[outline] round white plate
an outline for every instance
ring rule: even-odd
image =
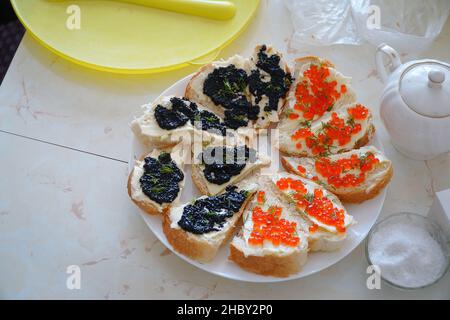
[[[203,264],[177,253],[168,242],[162,230],[162,221],[161,217],[148,215],[143,211],[139,210],[142,217],[148,226],[160,241],[168,248],[182,259],[195,266],[206,271],[226,278],[243,281],[254,282],[278,282],[301,278],[318,272],[338,262],[346,256],[362,242],[378,217],[385,199],[386,187],[376,198],[366,201],[361,204],[351,204],[345,205],[347,212],[356,218],[357,224],[349,228],[347,238],[343,246],[340,250],[333,252],[316,252],[308,254],[308,260],[299,273],[290,276],[286,278],[279,278],[263,276],[248,272],[242,269],[232,262],[228,260],[229,246],[225,244],[219,251],[213,262]],[[180,201],[183,203],[191,201],[191,199],[200,195],[192,182],[190,166],[187,165],[184,171],[185,175],[185,186],[182,192]],[[190,75],[177,82],[162,93],[161,96],[172,95],[183,96],[188,82],[192,75]],[[130,173],[134,165],[134,161],[148,151],[134,136],[133,139],[131,160],[129,164]],[[382,145],[376,135],[370,143],[382,151]]]

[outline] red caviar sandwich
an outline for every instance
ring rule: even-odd
[[[392,162],[386,158],[381,151],[372,146],[367,146],[361,148],[338,154],[324,157],[310,158],[282,157],[281,162],[286,170],[293,173],[312,180],[321,185],[338,196],[343,202],[354,202],[358,203],[375,197],[389,182],[393,173]]]
[[[318,184],[310,180],[288,173],[280,173],[272,177],[272,181],[287,201],[294,205],[296,212],[307,221],[309,225],[308,230],[308,246],[311,251],[331,251],[339,249],[342,245],[346,237],[348,227],[355,223],[353,217],[349,215],[337,196],[327,190]]]
[[[241,229],[231,242],[229,259],[244,269],[255,273],[268,276],[285,277],[298,272],[306,261],[308,248],[308,223],[298,214],[290,203],[282,199],[282,195],[268,176],[261,176],[256,180],[257,190],[256,195],[243,214],[243,225]]]
[[[291,87],[286,108],[279,125],[280,143],[280,150],[286,154],[296,156],[320,156],[347,151],[367,144],[374,132],[371,113],[368,108],[355,102],[357,97],[350,85],[350,78],[344,76],[334,68],[330,62],[315,57],[297,58],[294,71],[295,81]]]

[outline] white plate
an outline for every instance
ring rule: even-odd
[[[161,217],[148,215],[143,211],[138,209],[142,217],[148,226],[160,241],[168,248],[182,259],[195,266],[206,271],[226,278],[243,281],[254,282],[277,282],[291,280],[301,278],[318,272],[338,262],[346,256],[362,242],[378,217],[385,199],[386,187],[376,198],[366,201],[361,204],[350,204],[345,206],[349,214],[353,215],[357,221],[357,224],[349,228],[347,238],[343,246],[340,250],[333,252],[321,252],[309,253],[307,261],[299,273],[290,276],[286,278],[267,277],[248,272],[242,269],[232,262],[228,260],[229,248],[226,244],[219,250],[218,254],[212,262],[203,264],[188,258],[176,252],[168,242],[162,230],[162,222]],[[199,194],[191,179],[191,171],[190,166],[186,166],[185,170],[185,186],[182,192],[181,199],[182,203],[190,201]],[[161,96],[172,95],[183,96],[187,84],[192,75],[189,75],[176,83],[162,93]],[[147,151],[143,145],[135,138],[133,138],[131,160],[129,166],[129,172],[133,169],[135,159],[140,157]],[[382,145],[376,135],[370,143],[382,151]]]

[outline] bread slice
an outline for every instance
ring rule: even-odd
[[[288,171],[306,178],[312,179],[339,197],[341,201],[353,203],[359,203],[374,197],[389,183],[393,173],[392,162],[384,156],[384,154],[373,146],[368,146],[353,150],[339,154],[329,156],[325,158],[309,158],[281,157],[282,166]],[[357,185],[351,186],[343,186],[340,182],[336,182],[332,176],[330,180],[316,171],[316,163],[320,166],[324,161],[334,163],[337,161],[349,161],[356,156],[359,159],[367,159],[368,155],[373,155],[377,162],[369,169],[365,168],[364,175],[365,179]],[[338,177],[342,177],[349,174],[356,176],[361,174],[361,166],[364,162],[354,163],[353,168],[346,168],[346,174],[340,173]]]
[[[144,173],[145,158],[150,157],[157,159],[160,154],[165,151],[157,149],[154,149],[150,154],[143,156],[138,160],[136,160],[133,170],[129,174],[127,186],[129,198],[141,209],[147,213],[152,215],[163,214],[169,209],[172,204],[177,203],[181,195],[182,190],[184,186],[184,179],[178,183],[180,189],[175,199],[169,203],[159,203],[153,200],[143,192],[141,185],[140,180]],[[179,154],[174,151],[171,154],[172,159],[180,170],[182,170],[182,159],[179,158]]]
[[[241,222],[241,217],[247,205],[254,195],[254,190],[246,190],[247,195],[238,212],[234,213],[234,215],[226,219],[222,227],[218,226],[218,230],[209,232],[202,234],[195,234],[182,228],[178,223],[180,220],[186,207],[191,204],[189,203],[174,207],[164,216],[163,227],[163,231],[169,242],[176,251],[190,258],[198,261],[204,263],[208,262],[214,259],[220,247],[232,237]],[[208,198],[208,197],[202,196],[196,200]],[[210,200],[214,198],[209,197]]]
[[[286,102],[292,81],[291,72],[287,63],[283,58],[282,54],[271,46],[263,45],[257,45],[250,59],[251,66],[250,75],[251,79],[258,74],[260,76],[255,78],[258,79],[264,83],[270,83],[272,87],[278,86],[280,88],[284,88],[278,96],[273,98],[273,102],[269,101],[272,94],[267,90],[257,90],[257,92],[252,92],[252,86],[250,86],[250,100],[253,105],[257,105],[260,109],[257,121],[253,124],[255,128],[266,128],[272,123],[278,123]],[[265,61],[270,60],[271,59],[278,60],[278,69],[274,71],[273,69],[265,65]],[[276,108],[270,108],[271,102]],[[284,82],[282,86],[279,85],[282,80]],[[257,74],[253,73],[257,70]],[[282,76],[284,72],[284,78]]]
[[[345,76],[337,70],[330,61],[314,56],[308,56],[295,59],[294,72],[294,76],[295,80],[290,89],[287,100],[285,111],[282,117],[282,121],[284,125],[291,125],[296,126],[300,123],[310,121],[315,121],[330,112],[338,110],[344,106],[356,102],[356,94],[351,85],[351,78]],[[336,83],[333,87],[337,96],[333,96],[327,91],[312,92],[312,87],[313,83],[308,74],[311,70],[311,67],[318,68],[330,74],[323,80],[328,83],[335,81]],[[303,99],[297,99],[296,94],[299,86],[303,86],[309,92],[311,100],[302,95]],[[308,116],[302,107],[302,103],[314,104],[316,112],[311,112]],[[323,100],[325,93],[330,105],[324,105]],[[323,106],[328,108],[324,110],[316,108]],[[318,84],[315,80],[313,84]]]
[[[245,145],[229,146],[211,144],[206,146],[201,150],[194,151],[194,162],[192,165],[192,180],[202,195],[214,195],[220,193],[229,185],[235,184],[251,175],[254,171],[269,165],[271,162],[270,158],[264,155],[261,155],[252,149],[250,152],[255,152],[254,159],[250,158],[245,161],[245,166],[237,175],[232,175],[230,179],[220,184],[214,182],[208,181],[205,173],[207,169],[204,161],[195,161],[202,158],[201,155],[202,152],[209,152],[210,148],[225,148],[228,150],[241,147]],[[219,159],[213,161],[218,164],[220,159]]]
[[[272,182],[281,193],[286,200],[293,204],[298,213],[302,215],[309,225],[308,243],[310,251],[333,251],[339,249],[342,245],[346,238],[348,228],[355,223],[354,218],[346,212],[346,210],[340,201],[335,195],[319,185],[310,180],[288,173],[282,172],[272,177]],[[326,212],[323,208],[329,206],[333,207],[330,212]],[[335,223],[327,221],[327,219],[334,219]],[[322,202],[325,202],[322,207]]]
[[[341,108],[326,115],[313,122],[308,126],[299,125],[295,128],[285,123],[279,125],[279,148],[282,153],[293,156],[302,157],[309,157],[322,156],[340,153],[364,146],[368,143],[373,136],[375,130],[372,117],[370,110],[363,106],[355,103]],[[342,121],[344,128],[340,128],[341,132],[344,130],[351,130],[347,134],[343,134],[344,138],[346,137],[350,139],[341,141],[337,138],[332,136],[329,132],[336,131],[335,122]],[[366,110],[367,114],[364,119],[354,117],[351,113],[358,108]],[[327,139],[329,136],[331,140],[323,142],[321,139]],[[314,141],[312,145],[308,145],[308,140]]]
[[[177,144],[188,135],[190,136],[194,128],[188,120],[183,126],[169,130],[170,129],[164,129],[160,127],[155,117],[155,110],[158,105],[160,105],[171,110],[171,100],[175,96],[165,96],[160,98],[152,103],[143,105],[142,108],[143,114],[139,117],[135,118],[131,123],[131,129],[139,141],[149,148],[162,148],[160,149],[171,147]]]
[[[249,60],[239,55],[235,55],[226,60],[215,61],[211,63],[205,65],[200,68],[193,76],[189,82],[186,87],[185,96],[190,100],[200,104],[204,106],[210,110],[214,113],[221,116],[223,119],[225,109],[221,106],[216,104],[212,101],[210,97],[203,92],[203,85],[208,75],[218,68],[222,68],[234,65],[236,68],[244,70],[248,74],[250,70],[250,64]],[[245,89],[245,95],[249,96],[248,85]]]
[[[203,105],[215,113],[225,118],[225,114],[226,108],[213,102],[211,98],[204,93],[204,85],[205,81],[211,73],[218,69],[228,67],[233,65],[237,68],[245,71],[247,78],[242,80],[247,84],[242,92],[250,106],[259,106],[259,112],[256,120],[250,119],[247,126],[257,129],[262,129],[266,128],[273,122],[277,122],[284,106],[287,93],[284,94],[277,99],[276,110],[264,110],[269,101],[267,96],[263,90],[258,90],[258,98],[251,91],[248,83],[248,79],[259,79],[265,83],[268,83],[275,78],[261,68],[260,58],[258,54],[261,50],[266,55],[268,59],[279,60],[278,66],[284,73],[289,74],[288,79],[290,79],[290,72],[287,63],[282,59],[282,54],[276,51],[272,46],[260,45],[255,47],[254,53],[251,58],[245,58],[239,55],[236,55],[226,60],[215,61],[202,67],[191,79],[186,87],[185,96],[191,100]],[[254,71],[259,72],[259,76]],[[272,59],[276,56],[279,58]]]
[[[285,201],[272,183],[270,177],[266,176],[258,176],[253,183],[257,186],[257,194],[247,208],[243,215],[243,226],[239,232],[233,239],[230,246],[230,252],[229,259],[248,271],[267,276],[284,277],[297,273],[305,263],[307,259],[308,245],[308,223],[295,210],[289,202]],[[298,238],[299,242],[295,245],[289,245],[281,243],[272,244],[271,240],[265,239],[261,244],[254,244],[249,241],[253,231],[253,213],[260,209],[267,212],[275,207],[281,208],[281,215],[278,221],[284,222],[283,220],[288,221],[295,224],[293,237]],[[272,235],[277,231],[273,230]]]
[[[182,141],[187,145],[191,144],[193,139],[199,139],[206,142],[218,139],[225,139],[225,128],[227,135],[231,136],[238,135],[235,131],[224,126],[223,118],[207,110],[200,104],[194,103],[183,97],[176,97],[171,95],[169,96],[164,96],[152,103],[142,106],[143,114],[139,117],[134,119],[131,124],[132,131],[140,142],[149,148],[157,147],[158,148],[169,148],[176,145]],[[161,127],[156,115],[156,109],[162,107],[168,110],[173,110],[173,98],[180,104],[184,106],[184,110],[189,113],[189,117],[183,113],[182,115],[186,122],[178,127]],[[168,115],[163,115],[158,117],[161,119],[168,118]]]

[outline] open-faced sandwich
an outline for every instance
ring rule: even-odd
[[[339,249],[342,245],[347,235],[347,228],[355,223],[353,217],[349,215],[337,196],[310,180],[288,173],[280,173],[272,177],[272,181],[278,190],[282,193],[286,200],[293,204],[297,212],[301,214],[309,224],[308,246],[311,251],[331,251]]]
[[[216,113],[223,116],[225,124],[228,128],[237,129],[242,127],[267,128],[271,122],[277,122],[285,102],[286,96],[292,81],[287,65],[282,58],[281,54],[268,45],[256,46],[254,55],[249,59],[237,55],[225,60],[213,62],[202,67],[192,78],[186,88],[185,96],[191,100],[200,103]]]
[[[207,110],[202,106],[191,101],[183,97],[165,96],[150,104],[143,106],[144,114],[133,120],[131,124],[131,129],[139,140],[145,145],[149,147],[157,147],[162,148],[174,146],[193,132],[202,133],[204,141],[209,141],[216,137],[224,137],[227,133],[227,129],[222,119],[211,111]]]
[[[200,153],[194,153],[194,161],[197,161],[192,166],[192,178],[194,183],[202,194],[209,195],[213,195],[221,193],[228,185],[235,184],[248,176],[254,171],[270,164],[270,158],[259,154],[255,150],[244,145],[225,146],[223,145],[208,145],[202,149]]]
[[[243,225],[241,229],[231,242],[229,259],[248,271],[267,276],[286,277],[299,271],[307,259],[308,243],[307,235],[309,225],[305,220],[295,209],[293,205],[281,198],[281,194],[268,176],[260,176],[256,181],[257,191],[255,196],[243,214]]]
[[[334,65],[329,61],[313,56],[300,58],[295,60],[294,75],[295,80],[290,89],[288,96],[286,109],[283,115],[283,119],[284,125],[289,125],[297,126],[300,122],[306,126],[313,121],[316,121],[327,113],[337,110],[344,106],[356,102],[356,95],[350,84],[351,78],[345,76],[335,69]]]
[[[172,158],[171,154],[166,152],[155,149],[148,155],[141,159],[136,161],[133,169],[129,175],[128,182],[128,193],[130,197],[137,206],[149,214],[165,213],[171,205],[179,199],[184,182],[184,174],[182,170],[181,161],[179,157]]]
[[[361,147],[367,144],[372,137],[375,131],[373,124],[372,116],[368,108],[360,104],[351,104],[331,112],[316,120],[306,125],[299,123],[297,127],[287,126],[282,122],[279,127],[279,147],[282,152],[288,155],[314,157],[340,153]]]
[[[169,212],[165,216],[163,224],[163,230],[169,242],[177,252],[200,262],[207,262],[213,259],[221,245],[225,243],[234,233],[237,225],[239,224],[242,213],[254,194],[254,190],[239,190],[234,186],[228,186],[225,192],[219,195],[213,196],[203,196],[189,203],[171,208]]]
[[[372,146],[368,146],[338,154],[325,157],[311,158],[282,157],[281,160],[283,165],[286,170],[312,180],[321,185],[338,196],[343,202],[354,202],[358,203],[375,197],[389,182],[392,176],[393,172],[391,161],[386,158],[381,151]]]

